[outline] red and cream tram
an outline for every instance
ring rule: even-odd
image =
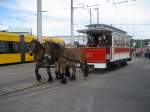
[[[82,49],[85,55],[84,61],[95,68],[109,68],[113,65],[117,63],[122,64],[127,64],[128,61],[131,60],[131,55],[130,44],[129,39],[130,41],[131,36],[127,35],[127,33],[126,32],[122,30],[108,25],[102,24],[90,24],[92,25],[87,25],[87,29],[79,30],[78,31],[79,33],[83,33],[86,34],[87,39],[86,46],[85,45]]]

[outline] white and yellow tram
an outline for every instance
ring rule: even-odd
[[[87,44],[82,49],[85,55],[84,61],[95,68],[108,68],[117,63],[122,64],[127,64],[128,61],[131,60],[131,55],[130,40],[131,36],[127,35],[128,34],[124,31],[120,29],[104,24],[90,24],[92,25],[87,25],[87,29],[78,30],[79,33],[82,33],[86,34],[87,40]]]

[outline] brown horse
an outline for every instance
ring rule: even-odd
[[[62,81],[60,82],[65,83],[66,83],[66,80],[67,74],[68,76],[70,72],[69,71],[70,68],[72,68],[72,75],[70,79],[73,80],[77,79],[76,78],[75,74],[76,70],[76,63],[79,63],[84,73],[84,76],[87,77],[88,75],[87,73],[88,69],[87,64],[83,62],[82,61],[83,56],[84,56],[81,51],[80,49],[76,48],[66,48],[56,43],[48,41],[48,42],[45,43],[46,47],[47,50],[46,50],[48,54],[52,57],[55,57],[53,58],[55,61],[60,66],[60,70],[62,77]]]
[[[29,48],[29,52],[30,56],[34,55],[34,60],[36,65],[35,72],[37,81],[41,81],[41,75],[39,73],[39,68],[47,68],[47,72],[49,77],[48,81],[50,82],[54,80],[53,79],[50,71],[50,64],[51,66],[54,62],[52,59],[51,57],[51,59],[47,56],[45,56],[45,49],[43,45],[38,41],[36,40],[34,40],[30,42]]]

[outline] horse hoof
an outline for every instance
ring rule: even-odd
[[[73,80],[73,81],[77,79],[75,78],[77,77],[73,76],[69,79],[72,80]]]
[[[67,81],[66,80],[62,80],[61,83],[62,84],[67,84]]]
[[[48,79],[48,83],[49,81],[50,83],[54,80],[52,79]]]
[[[84,77],[88,77],[87,73],[85,76],[84,74]]]
[[[56,80],[62,79],[62,77],[60,76],[56,76]]]
[[[69,79],[71,75],[69,74],[66,75]]]
[[[41,79],[41,75],[37,75],[36,77],[38,82],[40,82],[42,78]]]

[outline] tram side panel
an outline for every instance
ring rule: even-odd
[[[108,54],[110,50],[109,50],[106,48],[94,48],[96,47],[90,48],[91,47],[87,48],[82,48],[82,50],[85,55],[84,59],[82,60],[88,63],[88,65],[93,67],[94,68],[106,68],[107,67],[107,63],[106,65],[108,58],[107,60]]]
[[[120,60],[128,61],[130,58],[130,48],[117,48],[113,47],[112,50],[112,59],[111,60],[112,62],[117,61],[122,61]]]
[[[112,36],[112,43],[111,56],[112,54],[111,62],[118,62],[116,61],[120,62],[122,61],[126,62],[131,59],[131,50],[129,42],[129,37],[126,35],[117,33],[113,33]]]
[[[83,61],[88,63],[88,65],[94,68],[108,68],[112,65],[109,64],[119,63],[126,62],[130,59],[130,48],[82,48],[82,51],[85,55],[84,59],[83,60]]]

